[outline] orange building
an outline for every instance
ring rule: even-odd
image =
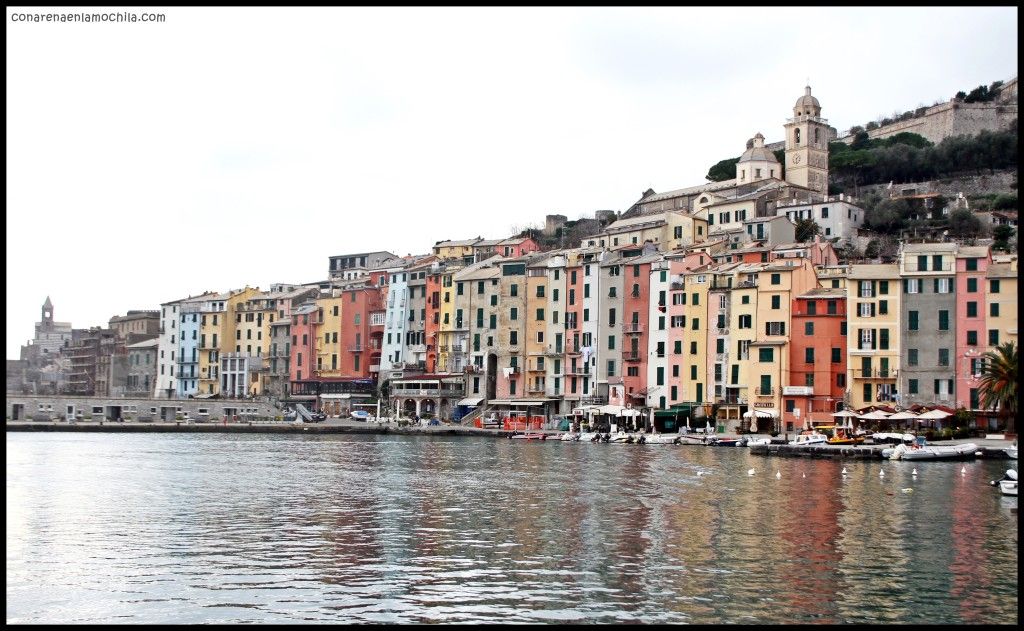
[[[817,288],[794,297],[792,307],[792,321],[788,383],[782,387],[783,406],[782,421],[785,432],[798,431],[806,426],[831,424],[835,419],[831,415],[842,407],[846,385],[846,290],[836,288]]]

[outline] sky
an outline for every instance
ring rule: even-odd
[[[428,252],[439,239],[504,238],[526,227],[542,225],[546,214],[591,218],[596,209],[627,210],[648,187],[660,192],[704,183],[710,165],[739,155],[757,131],[770,142],[783,139],[783,125],[808,80],[829,122],[839,130],[949,98],[958,91],[1017,76],[1017,7],[945,8],[196,8],[75,9],[7,7],[7,358],[17,358],[50,295],[56,319],[81,328],[106,324],[110,317],[200,293],[326,279],[329,255],[384,250],[400,255]],[[139,22],[25,22],[25,14],[117,12],[140,15]],[[163,22],[141,22],[142,13],[164,14]]]

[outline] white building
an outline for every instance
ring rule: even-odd
[[[793,223],[812,218],[821,228],[820,234],[823,239],[830,240],[838,237],[841,243],[850,241],[857,236],[857,231],[864,222],[864,210],[852,203],[850,199],[841,194],[837,197],[832,197],[820,202],[801,202],[785,205],[779,205],[776,212],[778,216],[787,216]]]

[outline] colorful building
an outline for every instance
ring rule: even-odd
[[[788,379],[782,388],[783,402],[782,420],[786,433],[819,425],[832,425],[836,419],[831,415],[843,408],[847,382],[846,363],[847,340],[846,321],[846,290],[833,288],[817,288],[795,297],[792,307],[792,323]]]

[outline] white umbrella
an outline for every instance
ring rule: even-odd
[[[861,415],[857,415],[859,419],[874,420],[883,420],[889,418],[889,414],[881,411],[875,411]]]
[[[832,414],[833,417],[850,417],[857,416],[857,414],[851,411],[847,410],[843,410]]]
[[[710,420],[710,418],[707,422],[706,427],[706,433],[711,433],[712,431],[712,424]]]
[[[898,412],[887,417],[888,420],[914,420],[920,418],[915,414],[908,412],[904,411],[902,412]]]
[[[919,415],[917,418],[922,419],[935,419],[937,420],[946,418],[953,415],[949,413],[937,409],[933,409]]]

